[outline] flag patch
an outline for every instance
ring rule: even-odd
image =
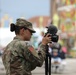
[[[28,48],[31,52],[35,49],[31,46],[31,47]]]

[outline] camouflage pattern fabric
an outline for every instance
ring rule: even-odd
[[[12,41],[7,45],[5,49],[2,57],[3,63],[5,67],[6,71],[6,75],[32,75],[31,72],[33,70],[38,66],[39,67],[41,67],[45,59],[46,53],[45,54],[46,48],[46,46],[41,44],[39,48],[39,52],[37,53],[33,46],[31,45],[29,41],[24,41],[20,39],[21,38],[17,36],[12,40],[14,41]]]
[[[32,23],[24,19],[19,18],[19,19],[16,20],[16,24],[15,25],[19,26],[23,26],[29,29],[33,32],[35,33],[36,32],[33,28]]]

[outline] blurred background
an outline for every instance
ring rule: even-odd
[[[24,18],[30,21],[31,23],[32,21],[33,26],[36,31],[35,35],[34,33],[31,40],[31,41],[35,47],[37,49],[40,42],[42,38],[42,33],[46,33],[47,30],[46,27],[47,26],[52,22],[54,26],[55,25],[58,29],[59,41],[57,42],[61,44],[63,50],[66,50],[67,57],[70,58],[76,58],[76,0],[30,0],[32,1],[28,0],[7,0],[9,1],[5,0],[0,0],[0,55],[2,55],[4,47],[12,40],[15,35],[14,33],[10,32],[10,23],[15,23],[17,18]]]
[[[30,21],[33,25],[35,30],[36,30],[36,34],[33,35],[32,40],[33,45],[35,45],[35,48],[38,48],[38,44],[40,41],[40,37],[42,36],[41,33],[44,32],[44,33],[46,32],[46,28],[45,27],[49,25],[52,22],[56,27],[57,25],[58,30],[58,34],[60,37],[58,42],[67,49],[67,51],[68,55],[70,51],[72,51],[71,54],[73,56],[75,55],[72,50],[73,49],[75,49],[76,51],[76,0],[31,0],[33,1],[27,0],[12,0],[14,1],[10,0],[6,1],[4,0],[0,0],[0,52],[2,52],[1,50],[12,40],[15,35],[13,35],[15,34],[10,32],[10,23],[15,23],[17,18],[24,18]],[[33,40],[34,39],[36,40]]]

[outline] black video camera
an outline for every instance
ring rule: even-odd
[[[52,25],[49,26],[45,28],[49,29],[46,31],[48,32],[44,35],[47,36],[45,35],[49,33],[51,34],[51,41],[54,42],[58,42],[59,36],[56,34],[58,30],[56,26]]]

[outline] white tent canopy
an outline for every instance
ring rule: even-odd
[[[1,46],[5,46],[12,40],[15,35],[12,31],[11,33],[9,29],[11,28],[0,28],[0,44]]]

